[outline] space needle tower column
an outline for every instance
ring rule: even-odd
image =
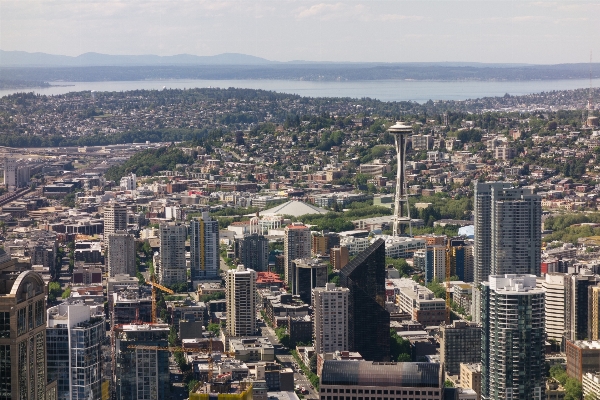
[[[412,229],[406,183],[405,175],[406,153],[406,143],[408,135],[412,135],[412,127],[398,122],[389,128],[388,132],[393,135],[395,139],[395,145],[397,156],[397,168],[396,187],[393,222],[393,236],[400,236],[405,234],[405,225],[408,225],[409,231],[409,235],[412,236]],[[406,217],[403,211],[404,207],[406,208]]]

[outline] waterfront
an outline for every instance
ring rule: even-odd
[[[486,97],[502,96],[507,93],[514,96],[558,90],[566,90],[589,87],[589,80],[582,79],[564,80],[516,81],[417,81],[395,80],[351,81],[339,82],[321,81],[258,80],[185,80],[114,81],[94,82],[52,82],[53,86],[46,88],[0,90],[0,97],[17,92],[32,92],[48,95],[56,95],[80,91],[120,91],[143,90],[180,89],[215,87],[226,88],[231,87],[255,89],[261,89],[312,97],[346,97],[357,98],[368,97],[386,101],[415,101],[421,103],[431,100],[462,100]]]

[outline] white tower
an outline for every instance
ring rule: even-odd
[[[394,136],[395,140],[395,145],[397,156],[397,174],[396,183],[395,206],[393,221],[393,236],[399,236],[405,233],[404,225],[408,225],[409,229],[409,235],[412,236],[412,229],[405,177],[406,149],[406,140],[408,135],[413,135],[412,127],[398,122],[389,128],[388,132]],[[402,207],[406,207],[406,216],[403,215]]]
[[[251,269],[246,269],[243,265],[239,265],[236,269],[227,270],[226,281],[227,322],[226,327],[227,334],[231,336],[247,336],[254,335],[256,331],[256,272]]]

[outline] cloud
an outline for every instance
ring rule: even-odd
[[[413,15],[391,14],[387,14],[385,15],[381,15],[379,19],[382,21],[393,21],[410,20],[419,21],[424,19],[424,17],[422,16]]]
[[[333,4],[321,3],[310,6],[312,7],[304,8],[300,9],[297,17],[299,18],[320,17],[324,17],[329,15],[335,13],[342,11],[346,6],[342,3],[338,3]]]

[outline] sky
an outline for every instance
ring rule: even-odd
[[[451,61],[466,62],[547,64],[589,62],[591,50],[596,63],[600,61],[600,2],[562,1],[494,1],[482,0],[460,1],[399,0],[379,1],[276,1],[128,0],[77,0],[12,1],[0,0],[0,49],[76,56],[88,52],[125,55],[140,54],[172,55],[176,54],[213,55],[224,53],[243,53],[278,61],[305,60],[309,61],[390,62],[436,62]]]

